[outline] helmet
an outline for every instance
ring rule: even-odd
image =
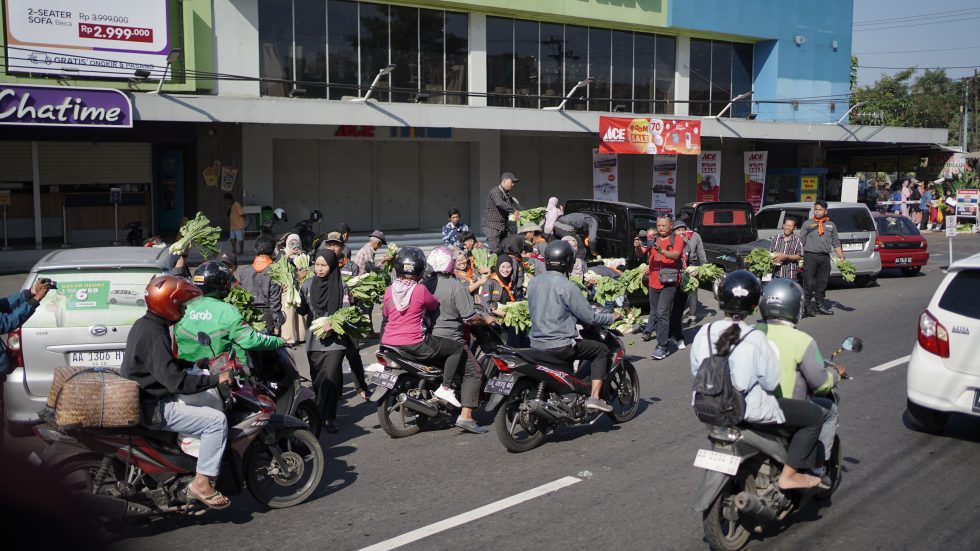
[[[273,212],[275,220],[282,222],[288,221],[286,211],[282,208],[276,208]]]
[[[575,252],[572,247],[568,242],[562,240],[558,240],[548,244],[544,254],[545,258],[544,262],[548,271],[558,271],[566,275],[570,273],[574,264],[575,258]]]
[[[323,217],[321,211],[315,209],[311,212],[310,219],[314,222],[319,222]]]
[[[394,268],[397,276],[400,277],[419,280],[425,271],[426,261],[425,256],[421,249],[414,247],[402,247],[396,254],[394,260]]]
[[[455,260],[453,252],[447,247],[440,246],[433,249],[429,254],[427,260],[428,265],[432,268],[433,272],[445,274],[453,274],[455,267]]]
[[[216,298],[222,299],[226,297],[231,287],[232,277],[231,271],[224,263],[217,261],[207,261],[200,265],[195,272],[193,278],[193,282],[202,292],[206,296],[212,296]]]
[[[184,303],[201,296],[202,292],[189,281],[181,277],[170,275],[162,275],[152,278],[144,291],[145,300],[148,310],[172,322],[176,322],[181,318]]]
[[[753,312],[758,305],[762,291],[759,279],[749,271],[743,270],[737,270],[728,274],[721,283],[719,290],[719,306],[727,315],[736,315],[744,318]]]
[[[795,324],[799,322],[803,314],[804,294],[800,285],[793,280],[781,278],[775,278],[764,287],[759,307],[762,317],[766,320],[784,320]]]

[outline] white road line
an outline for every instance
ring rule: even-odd
[[[569,486],[582,481],[581,478],[569,476],[552,482],[495,502],[473,510],[406,533],[359,550],[362,551],[379,551],[395,549],[427,537],[489,515]]]
[[[878,366],[869,369],[872,371],[877,371],[881,372],[908,362],[910,360],[910,356],[905,356]]]

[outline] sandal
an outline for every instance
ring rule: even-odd
[[[369,401],[372,395],[372,393],[365,390],[359,390],[358,393],[362,400],[367,401]]]
[[[185,489],[185,493],[190,499],[199,501],[210,509],[217,510],[225,509],[231,504],[229,499],[226,503],[220,505],[214,502],[226,497],[215,489],[214,493],[208,496],[200,496],[193,491],[189,485]]]

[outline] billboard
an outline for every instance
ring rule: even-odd
[[[665,213],[675,216],[677,155],[655,155],[653,164],[652,208],[659,213]]]
[[[721,155],[721,151],[703,151],[698,155],[697,174],[696,201],[701,202],[720,201]]]
[[[757,212],[761,209],[765,190],[766,173],[767,163],[767,151],[745,151],[744,157],[745,200],[753,205],[754,211]]]
[[[616,154],[601,153],[599,150],[594,148],[592,157],[593,163],[593,185],[594,189],[593,196],[595,200],[618,201],[618,158]]]
[[[138,68],[149,71],[159,79],[166,65],[166,57],[171,51],[169,40],[169,14],[167,0],[44,0],[3,0],[4,6],[7,52],[7,73],[53,74],[111,79],[130,79]]]
[[[701,152],[701,120],[691,120],[648,118],[632,118],[600,116],[600,151],[606,153],[635,154],[684,154],[695,155]]]

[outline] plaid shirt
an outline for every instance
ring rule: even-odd
[[[780,233],[772,238],[769,251],[791,255],[803,256],[803,244],[801,239],[794,234],[788,239],[785,238],[784,234]],[[780,266],[774,266],[774,276],[777,277],[796,280],[799,269],[798,262],[786,261]]]
[[[508,228],[508,215],[519,209],[520,205],[514,197],[497,185],[489,192],[487,203],[481,218],[481,226],[489,229],[501,231]]]

